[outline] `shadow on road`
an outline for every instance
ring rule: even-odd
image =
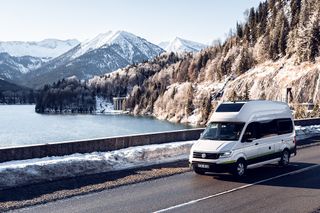
[[[316,164],[297,162],[292,162],[287,168],[283,168],[277,165],[268,165],[261,167],[253,169],[248,169],[247,176],[240,179],[228,174],[207,174],[217,180],[224,181],[233,182],[237,182],[245,184],[249,184],[253,183],[287,173],[295,171],[312,166],[318,165]],[[297,174],[293,175],[289,175],[279,178],[257,184],[260,185],[266,185],[282,187],[309,188],[307,189],[320,189],[320,166],[313,169]]]

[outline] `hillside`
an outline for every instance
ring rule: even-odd
[[[320,33],[319,22],[320,6],[317,0],[270,0],[260,4],[258,8],[250,8],[246,23],[237,23],[234,32],[224,43],[209,47],[197,53],[180,56],[169,56],[175,58],[174,63],[168,63],[158,59],[102,76],[91,79],[88,84],[93,90],[109,99],[115,96],[127,96],[127,107],[134,115],[152,115],[160,119],[166,119],[171,121],[198,124],[205,124],[211,112],[220,100],[257,99],[284,100],[284,93],[288,87],[292,88],[292,96],[290,100],[292,104],[307,102],[319,103],[320,99],[319,92],[319,43]]]
[[[4,80],[0,78],[0,104],[28,104],[35,103],[36,95],[33,90],[30,89],[22,86],[20,86]]]
[[[2,79],[0,79],[0,91],[2,91],[0,92],[9,90],[14,91],[24,90],[27,88],[19,86],[15,84],[8,82]]]

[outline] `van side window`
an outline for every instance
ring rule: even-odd
[[[293,124],[291,119],[278,119],[277,121],[278,133],[279,135],[284,134],[292,133],[293,131]]]
[[[242,140],[242,142],[250,142],[256,139],[258,139],[258,131],[259,123],[255,122],[253,122],[249,124],[248,125],[244,133]]]
[[[259,128],[260,138],[270,137],[273,136],[278,135],[277,127],[277,123],[276,120],[269,120],[271,121],[266,121],[260,122]]]

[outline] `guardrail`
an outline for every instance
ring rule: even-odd
[[[72,141],[35,145],[16,147],[4,148],[0,148],[0,162],[4,162],[14,160],[21,160],[35,158],[40,158],[50,156],[59,156],[68,155],[76,153],[81,153],[102,152],[115,150],[135,146],[166,143],[180,141],[195,140],[199,139],[201,132],[205,129],[202,128],[183,130],[164,132],[135,135],[115,137],[101,138],[86,140]],[[316,125],[320,123],[320,118],[311,119],[295,120],[295,125],[302,126]]]

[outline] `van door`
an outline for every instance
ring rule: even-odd
[[[260,155],[259,160],[261,162],[274,159],[278,157],[276,152],[276,148],[277,144],[281,141],[280,137],[278,135],[277,124],[276,120],[267,120],[269,121],[265,121],[259,122],[259,151]]]
[[[257,122],[253,122],[249,124],[248,124],[245,131],[241,141],[242,151],[247,158],[247,162],[249,165],[255,163],[255,159],[260,156],[260,145],[257,132],[258,124]]]

